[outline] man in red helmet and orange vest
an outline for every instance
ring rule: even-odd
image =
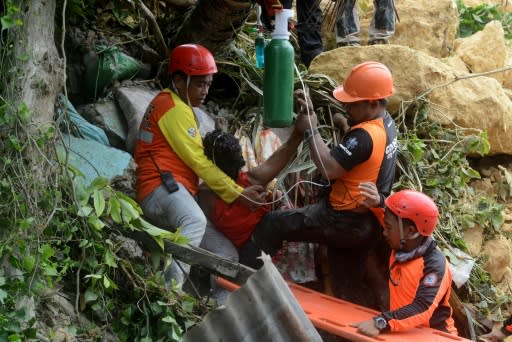
[[[409,190],[402,190],[390,196],[385,200],[386,210],[385,210],[383,235],[392,250],[389,262],[389,289],[390,297],[389,310],[384,312],[370,320],[354,324],[358,332],[374,338],[382,332],[396,332],[420,326],[427,326],[451,334],[458,334],[452,317],[453,311],[449,303],[452,280],[452,275],[446,257],[436,246],[436,242],[432,238],[432,234],[437,224],[438,218],[438,208],[431,198],[420,192]]]
[[[188,238],[189,244],[196,246],[200,244],[205,233],[207,221],[195,198],[200,178],[219,196],[228,203],[237,201],[249,207],[264,201],[264,190],[262,186],[241,187],[205,157],[197,119],[192,108],[201,105],[205,99],[217,68],[213,55],[203,46],[195,44],[185,44],[175,48],[170,55],[169,72],[172,82],[173,90],[165,89],[154,98],[147,109],[139,129],[134,155],[137,164],[136,179],[136,197],[147,219],[152,223],[162,228],[172,230],[180,228],[181,234]],[[179,288],[183,284],[184,276],[190,270],[188,265],[174,261],[164,273],[167,285],[171,286],[173,280]]]
[[[304,98],[300,100],[303,110],[310,113],[311,127],[305,130],[305,138],[308,139],[312,159],[322,175],[332,186],[328,197],[314,204],[298,209],[283,211],[276,211],[266,214],[256,228],[251,239],[255,246],[270,254],[275,253],[282,245],[283,241],[304,241],[325,244],[329,247],[329,262],[334,295],[361,305],[374,306],[379,304],[369,302],[369,290],[364,288],[365,264],[369,251],[377,242],[380,236],[380,229],[377,219],[369,208],[383,206],[384,199],[391,191],[394,177],[397,152],[397,133],[393,119],[386,110],[387,98],[393,94],[394,90],[391,72],[385,65],[377,62],[365,62],[354,67],[343,84],[335,89],[333,94],[344,106],[348,119],[349,128],[339,145],[329,148],[320,135],[317,126],[317,119],[311,107],[310,101]],[[385,291],[385,281],[382,275],[382,285]],[[372,196],[374,188],[378,195]]]

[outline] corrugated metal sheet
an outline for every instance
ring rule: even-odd
[[[203,321],[186,333],[183,339],[184,342],[221,341],[230,342],[244,342],[281,341],[306,342],[322,341],[320,336],[293,295],[288,286],[268,257],[264,259],[265,265],[253,275],[247,281],[240,289],[230,294],[224,305],[210,312]]]

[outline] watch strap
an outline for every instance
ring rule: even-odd
[[[377,316],[373,318],[376,328],[380,331],[386,330],[388,327],[388,323],[386,319],[382,316]]]
[[[314,127],[315,128],[309,128],[305,129],[304,133],[304,137],[305,139],[309,139],[310,138],[316,134],[319,134],[319,132],[318,128]]]

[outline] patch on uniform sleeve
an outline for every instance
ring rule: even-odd
[[[348,150],[352,150],[356,147],[357,147],[359,143],[356,137],[352,137],[348,139],[346,143],[346,147]]]
[[[436,286],[438,282],[438,277],[436,273],[431,273],[427,275],[426,275],[423,282],[423,285],[433,287],[431,286]]]
[[[339,144],[339,146],[348,156],[352,156],[352,154],[351,150],[358,146],[359,143],[356,137],[350,137],[345,143],[345,145],[341,144]]]
[[[190,137],[194,138],[196,136],[197,132],[195,128],[192,127],[188,129],[187,132]]]

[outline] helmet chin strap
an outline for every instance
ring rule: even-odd
[[[398,217],[398,222],[400,237],[400,242],[399,249],[400,251],[403,247],[406,241],[406,240],[404,237],[403,222],[401,218],[402,217]]]
[[[192,109],[192,107],[189,97],[188,91],[190,83],[191,78],[190,75],[187,75],[186,88],[186,95],[187,103]]]
[[[189,97],[188,91],[191,79],[190,75],[187,75],[186,86],[186,97],[187,103],[192,109],[192,106]],[[173,90],[181,96],[181,95],[176,86],[174,82],[174,80],[171,81]]]
[[[413,240],[420,236],[420,232],[416,232],[412,235],[406,238],[404,235],[403,222],[401,217],[398,217],[398,223],[400,235],[400,241],[399,250],[401,250],[404,246],[407,240]]]

